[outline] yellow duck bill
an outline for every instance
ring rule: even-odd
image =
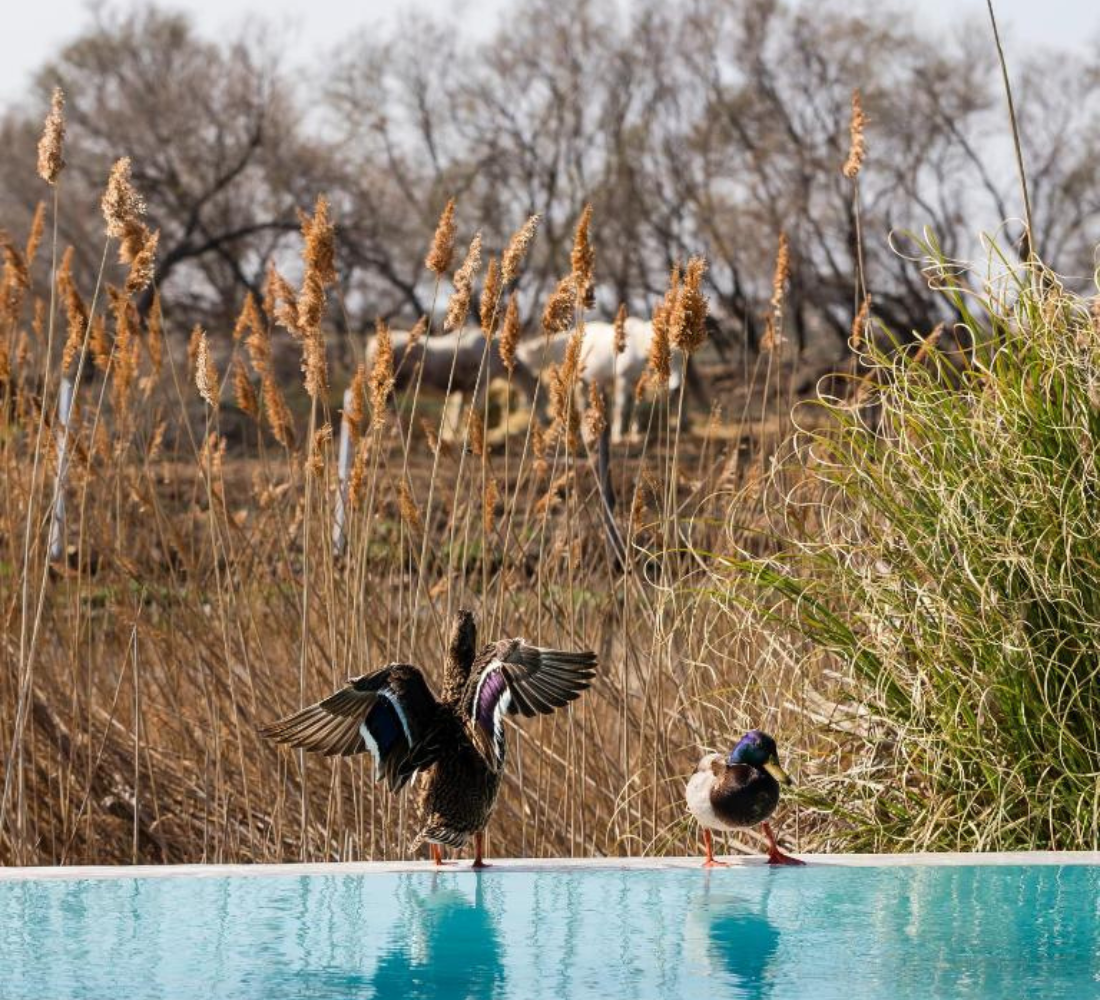
[[[774,756],[763,765],[765,770],[782,785],[790,786],[793,785],[793,781],[789,775],[781,766],[777,758]]]

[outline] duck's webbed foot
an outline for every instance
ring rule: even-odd
[[[431,857],[433,862],[436,867],[441,867],[454,863],[443,861],[441,846],[435,843],[430,843],[430,849]]]
[[[762,828],[764,833],[767,838],[769,847],[768,854],[768,865],[805,866],[805,862],[781,851],[769,824],[764,821]]]
[[[725,867],[730,867],[729,863],[717,860],[713,854],[713,839],[711,831],[705,827],[703,831],[705,850],[705,858],[702,867],[706,868]]]
[[[471,866],[474,870],[481,870],[492,866],[484,861],[483,854],[483,833],[479,832],[474,835],[475,851],[475,858]]]

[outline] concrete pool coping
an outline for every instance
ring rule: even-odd
[[[203,864],[104,866],[0,867],[0,883],[13,881],[160,878],[295,877],[307,875],[342,875],[428,873],[440,870],[426,860],[407,862],[389,861],[258,864]],[[799,854],[800,858],[814,866],[895,867],[1066,865],[1100,865],[1100,852],[1028,852],[877,854]],[[701,857],[574,858],[490,859],[488,873],[594,870],[630,871],[697,870],[701,868]],[[764,866],[764,856],[722,856],[734,868]],[[441,870],[454,873],[473,872],[467,860],[461,860]]]

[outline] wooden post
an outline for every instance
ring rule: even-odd
[[[334,556],[338,558],[342,556],[347,546],[346,523],[346,513],[349,475],[351,466],[352,446],[351,424],[346,414],[352,403],[351,389],[344,391],[338,455],[338,488],[335,506],[332,539]]]
[[[65,557],[65,491],[69,460],[68,455],[69,424],[74,392],[73,382],[67,377],[63,376],[61,380],[58,407],[57,452],[57,468],[49,537],[48,553],[50,561],[62,561]]]

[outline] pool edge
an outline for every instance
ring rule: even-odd
[[[367,861],[363,862],[324,862],[269,864],[190,864],[168,865],[11,867],[0,867],[0,881],[161,878],[236,877],[426,873],[438,870],[428,861],[399,862],[391,861]],[[801,858],[814,866],[901,867],[1040,865],[1100,865],[1100,852],[1027,852],[882,854],[800,854]],[[700,857],[573,858],[491,859],[489,872],[535,872],[557,870],[648,870],[699,869]],[[763,866],[764,857],[731,856],[725,858],[734,868]],[[465,860],[445,867],[444,872],[474,874]]]

